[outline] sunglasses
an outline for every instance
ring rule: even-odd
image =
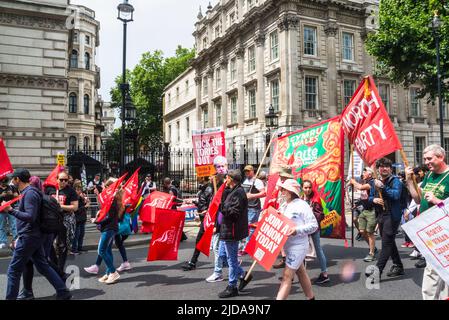
[[[59,181],[64,182],[68,182],[68,179],[59,179]]]

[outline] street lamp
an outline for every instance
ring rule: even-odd
[[[125,128],[126,96],[129,91],[129,84],[126,83],[126,54],[127,32],[127,23],[133,21],[133,17],[134,7],[128,3],[128,0],[124,0],[123,3],[119,4],[117,8],[118,10],[118,19],[123,22],[123,59],[122,78],[122,82],[120,86],[121,91],[122,95],[121,118],[122,125],[121,136],[120,161],[120,173],[123,174],[125,165]]]
[[[270,105],[269,109],[268,107],[268,112],[265,116],[266,136],[266,147],[270,143],[271,137],[270,133],[271,129],[277,129],[278,127],[278,117],[272,105]]]
[[[438,15],[438,11],[435,11],[434,16],[432,21],[432,25],[433,33],[435,38],[436,52],[437,76],[437,91],[439,103],[439,114],[440,136],[440,142],[442,147],[444,147],[444,143],[443,120],[443,100],[441,92],[441,83],[440,60],[440,49],[439,36],[439,32],[441,25],[441,21]]]

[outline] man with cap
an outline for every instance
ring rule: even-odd
[[[41,206],[42,198],[41,192],[30,185],[30,174],[28,170],[20,168],[15,170],[12,176],[12,181],[17,187],[23,197],[20,202],[18,209],[14,209],[10,206],[5,209],[1,214],[8,214],[17,218],[17,230],[19,235],[13,255],[7,273],[8,279],[6,297],[7,300],[16,300],[18,295],[20,284],[20,279],[26,264],[31,259],[39,272],[50,282],[57,292],[56,298],[63,300],[71,299],[72,296],[59,276],[49,265],[45,256],[43,244],[46,239],[42,235],[38,221]]]
[[[260,199],[266,196],[266,191],[265,186],[260,179],[256,178],[255,174],[254,167],[248,164],[244,169],[244,173],[246,178],[243,182],[242,185],[246,193],[248,200],[248,221],[249,225],[253,224],[258,222],[261,209],[261,203]],[[252,227],[248,237],[246,240],[246,244],[254,232]],[[240,254],[244,254],[244,244],[241,249]]]
[[[7,248],[8,236],[8,230],[7,226],[9,225],[13,238],[13,241],[17,239],[16,219],[12,216],[8,215],[0,215],[0,249]],[[9,201],[17,197],[18,193],[16,189],[10,185],[8,185],[8,178],[9,177],[5,176],[0,178],[0,203],[3,201]]]
[[[375,236],[374,232],[377,224],[376,217],[373,206],[368,200],[371,188],[374,188],[374,181],[373,177],[374,173],[373,169],[369,167],[365,167],[362,176],[363,180],[361,183],[357,183],[353,177],[350,182],[357,190],[361,191],[360,199],[357,205],[361,206],[361,212],[358,217],[359,229],[363,237],[367,242],[369,246],[369,253],[364,259],[365,262],[371,262],[375,260],[375,255],[377,250],[375,247]]]

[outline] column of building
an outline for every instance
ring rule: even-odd
[[[258,121],[257,126],[258,130],[254,132],[253,138],[254,140],[254,147],[260,150],[263,150],[265,146],[265,129],[259,124],[264,123],[266,110],[265,101],[265,80],[264,76],[265,70],[265,65],[264,61],[265,53],[265,47],[266,37],[264,33],[261,29],[260,22],[256,28],[255,42],[256,44],[256,69],[257,79],[256,110],[256,114]]]
[[[336,42],[336,36],[338,31],[338,27],[335,19],[329,19],[325,26],[324,30],[327,38],[327,68],[328,106],[329,118],[337,116],[337,107],[338,103],[337,94],[337,65]],[[329,11],[329,15],[333,15],[336,13],[333,11]]]

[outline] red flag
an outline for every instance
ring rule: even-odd
[[[157,208],[155,229],[150,244],[147,261],[166,260],[177,260],[179,246],[181,239],[185,218],[185,212],[181,211]]]
[[[397,136],[388,114],[375,86],[373,78],[370,76],[364,79],[354,94],[350,102],[341,115],[342,126],[348,138],[350,143],[354,145],[355,149],[366,163],[370,166],[377,160],[402,148],[402,146]]]
[[[140,169],[140,166],[128,180],[124,186],[123,188],[124,190],[123,203],[126,207],[126,205],[131,205],[135,203],[136,195],[137,191],[138,193],[139,186],[138,173]]]
[[[216,216],[222,197],[226,184],[224,183],[219,189],[214,196],[212,201],[206,214],[203,223],[204,229],[204,233],[199,242],[197,243],[196,248],[197,249],[204,254],[209,257],[211,240],[213,235],[213,231],[215,224]]]
[[[139,213],[140,220],[142,221],[142,227],[141,232],[146,233],[153,232],[155,222],[156,218],[156,208],[166,209],[170,209],[172,207],[175,196],[169,194],[164,192],[154,191],[147,197],[143,203]]]
[[[100,213],[98,218],[97,219],[98,222],[102,221],[106,216],[109,211],[111,206],[113,202],[114,197],[120,185],[127,175],[127,173],[126,173],[120,177],[117,181],[112,184],[100,193],[98,199],[101,205]]]
[[[275,173],[277,174],[273,174],[269,175],[267,185],[267,191],[265,200],[263,210],[267,209],[268,207],[272,207],[276,209],[278,208],[278,204],[279,186],[278,188],[277,183],[279,180],[279,173]]]
[[[49,186],[53,187],[57,190],[59,190],[58,175],[60,172],[64,171],[64,166],[58,164],[53,170],[44,182],[43,184],[44,188]]]
[[[2,139],[0,139],[0,179],[2,179],[7,175],[14,172],[11,164],[5,147]]]
[[[4,211],[5,209],[21,199],[23,196],[24,195],[20,195],[20,196],[13,199],[7,202],[5,202],[5,204],[0,206],[0,212]]]

